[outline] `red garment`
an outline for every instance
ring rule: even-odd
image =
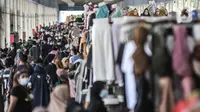
[[[174,109],[174,112],[191,112],[189,111],[190,107],[191,107],[198,103],[198,97],[194,97],[188,100],[182,100],[178,102]]]

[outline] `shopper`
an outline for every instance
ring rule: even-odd
[[[29,80],[28,78],[29,76],[27,72],[18,72],[15,74],[14,81],[14,86],[11,91],[10,105],[8,111],[9,112],[32,112],[32,108],[31,104],[32,98],[30,93],[26,87],[26,84],[27,86]]]
[[[42,64],[42,60],[40,59],[38,59],[34,67],[34,72],[30,79],[30,83],[29,85],[33,93],[34,99],[32,103],[33,108],[34,108],[38,106],[46,107],[49,103],[50,99],[50,89],[51,85],[50,84],[50,76],[48,76],[45,72],[45,70]]]
[[[40,56],[40,49],[37,45],[36,41],[33,41],[32,43],[33,45],[32,46],[29,50],[29,55],[32,56],[34,61],[38,60]]]
[[[12,43],[10,49],[9,53],[8,51],[8,56],[10,56],[13,60],[15,58],[16,54],[16,43]]]
[[[90,103],[88,107],[88,112],[107,112],[106,107],[105,109],[104,103],[102,99],[103,98],[105,98],[108,94],[107,90],[105,90],[105,83],[100,81],[98,81],[94,83],[92,88],[91,89]]]
[[[70,102],[71,98],[70,99],[69,87],[66,85],[59,85],[61,86],[57,86],[51,94],[51,100],[49,104],[47,109],[48,111],[49,112],[66,112],[67,108],[67,103]]]

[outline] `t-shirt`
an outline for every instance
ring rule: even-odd
[[[17,86],[13,88],[11,92],[11,95],[17,97],[18,99],[18,100],[15,107],[13,112],[32,112],[32,110],[31,101],[27,101],[25,100],[28,96],[27,92],[26,94],[26,89],[20,86]]]

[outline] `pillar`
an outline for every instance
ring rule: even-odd
[[[2,15],[2,19],[1,28],[2,26],[0,33],[1,31],[1,35],[0,42],[1,43],[0,46],[1,48],[5,48],[5,40],[4,42],[5,38],[5,30],[6,32],[5,27],[5,22],[6,18],[5,15],[6,17],[5,12],[5,8],[6,10],[5,5],[5,0],[0,0],[1,5],[2,9],[2,13],[1,11]]]
[[[5,47],[9,47],[10,45],[10,0],[6,0],[6,27],[5,28],[6,34],[5,39],[6,37],[6,42],[7,46]]]
[[[17,32],[17,12],[18,8],[17,10],[17,4],[18,0],[13,0],[14,4],[13,2],[14,8],[13,6],[14,10],[13,8],[14,12],[14,25],[13,23],[14,27],[14,32]]]

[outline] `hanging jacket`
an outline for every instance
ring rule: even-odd
[[[31,88],[34,98],[32,102],[32,107],[34,108],[40,106],[44,107],[48,106],[50,99],[50,93],[49,84],[50,86],[49,82],[50,78],[45,72],[44,68],[40,65],[36,64],[34,68],[34,74],[31,76],[30,81]]]

